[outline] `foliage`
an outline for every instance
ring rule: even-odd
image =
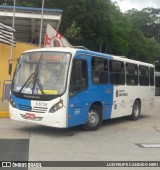
[[[70,26],[66,29],[66,32],[65,37],[70,41],[72,41],[75,45],[77,43],[82,39],[81,34],[81,28],[77,26],[76,21],[73,21]]]
[[[145,36],[149,38],[153,38],[160,43],[160,9],[149,8],[145,8],[140,11],[138,11],[134,9],[127,11],[126,15],[130,18],[132,22],[134,27],[138,28],[143,32]]]

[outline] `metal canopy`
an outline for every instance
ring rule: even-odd
[[[16,41],[33,43],[37,45],[39,41],[40,27],[42,14],[41,16],[41,8],[37,8],[23,7],[16,6],[15,9],[15,27],[14,27],[16,31],[14,35],[16,39]],[[48,23],[57,30],[58,30],[61,20],[63,10],[61,9],[48,9],[44,8],[43,11],[43,19],[42,38],[42,42],[43,44],[46,30],[47,23]],[[9,26],[12,26],[13,14],[13,6],[4,6],[0,5],[0,22]]]

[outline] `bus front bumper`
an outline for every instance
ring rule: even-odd
[[[23,121],[27,122],[34,123],[47,126],[61,128],[66,128],[67,126],[67,109],[64,107],[57,111],[53,113],[48,113],[50,112],[44,113],[38,113],[26,111],[23,111],[16,108],[13,108],[10,104],[9,108],[10,116],[11,119],[19,121]]]

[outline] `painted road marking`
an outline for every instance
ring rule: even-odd
[[[160,148],[160,143],[157,143],[153,144],[135,144],[138,146],[142,148]]]

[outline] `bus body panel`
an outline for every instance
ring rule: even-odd
[[[133,86],[115,86],[114,89],[114,96],[113,103],[112,114],[111,118],[121,117],[123,116],[127,116],[132,114],[133,105],[136,99],[140,100],[141,104],[141,111],[144,112],[149,111],[147,110],[153,109],[154,105],[154,87],[150,86],[137,86],[135,91],[135,87]]]
[[[88,95],[87,90],[87,89],[82,91],[76,92],[78,93],[73,96],[68,98],[68,118],[67,123],[68,127],[69,127],[86,123],[87,119],[87,114],[85,113],[88,113],[88,105],[89,107],[87,100],[85,100],[86,95]],[[74,59],[83,60],[85,60],[86,62],[85,56],[86,54],[87,53],[82,50],[77,50],[74,56],[71,61],[72,63]],[[71,76],[71,69],[70,69],[70,73],[69,77]],[[72,81],[70,79],[70,78],[68,82]],[[70,87],[70,84],[67,85]],[[72,67],[72,64],[71,66],[70,68]]]
[[[102,107],[102,118],[103,120],[111,118],[113,102],[113,98],[114,90],[113,85],[109,84],[110,83],[104,84],[94,84],[92,81],[92,73],[91,75],[92,70],[91,65],[91,61],[92,57],[100,57],[104,59],[107,59],[108,61],[113,59],[112,55],[99,53],[92,52],[88,52],[86,59],[88,63],[88,69],[89,89],[88,89],[90,93],[88,97],[88,99],[90,102],[90,106],[97,102],[101,103]]]
[[[132,96],[128,88],[125,88],[125,86],[114,86],[113,101],[113,105],[111,118],[121,117],[123,114],[123,116],[130,115],[132,110],[133,103],[132,98]]]
[[[76,95],[71,98],[69,98],[68,109],[68,127],[74,126],[77,125],[83,124],[87,122],[87,115],[89,108],[89,103],[86,97],[88,94],[88,92],[84,91]]]
[[[93,104],[98,102],[99,103],[102,105],[102,109],[103,111],[102,115],[103,120],[108,119],[111,117],[111,113],[113,101],[113,86],[109,85],[96,86],[94,85],[90,87],[87,90],[83,91],[69,99],[69,105],[68,114],[70,118],[68,120],[68,127],[87,123],[89,109]]]

